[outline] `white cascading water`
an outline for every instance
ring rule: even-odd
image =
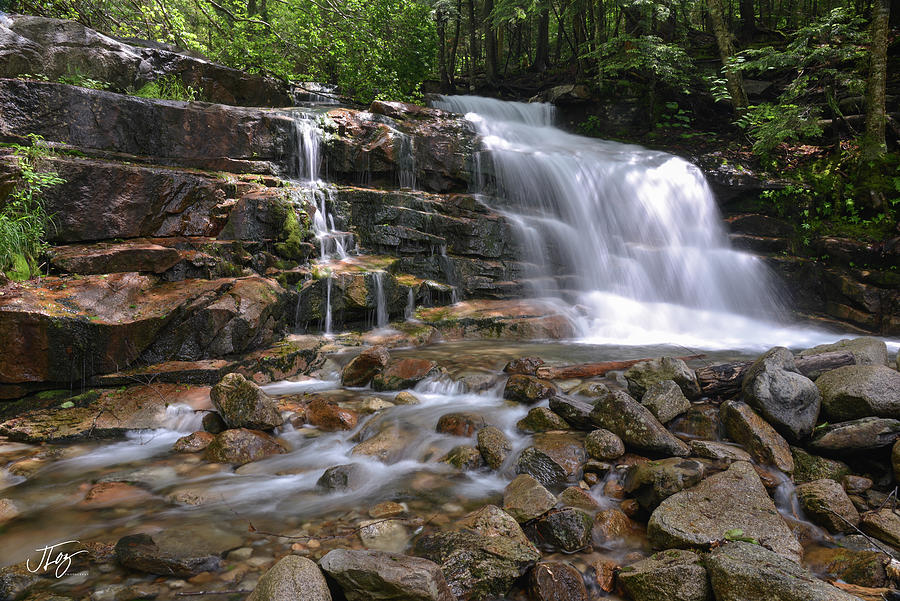
[[[594,343],[639,344],[669,343],[710,348],[739,348],[816,342],[832,337],[776,324],[780,304],[766,267],[757,257],[731,249],[715,200],[700,170],[689,162],[667,153],[574,135],[553,126],[554,106],[541,103],[519,103],[472,96],[444,96],[432,106],[467,116],[481,136],[485,154],[477,157],[477,192],[491,192],[484,200],[513,222],[528,262],[535,265],[529,279],[534,296],[566,300],[559,305],[569,315],[585,340]]]

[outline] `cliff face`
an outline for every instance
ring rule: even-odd
[[[17,16],[11,28],[0,29],[0,141],[25,144],[29,133],[40,134],[53,149],[40,168],[56,171],[66,182],[48,190],[44,200],[55,225],[47,233],[52,244],[47,277],[0,287],[0,398],[16,398],[31,390],[83,382],[113,382],[123,370],[171,374],[172,379],[209,379],[248,360],[272,377],[282,377],[315,361],[306,348],[271,346],[293,330],[374,326],[379,308],[391,320],[418,308],[445,305],[460,299],[482,299],[451,320],[445,313],[421,313],[447,335],[482,335],[489,330],[506,335],[571,335],[571,330],[555,316],[552,327],[508,326],[540,319],[540,309],[509,301],[523,297],[527,270],[510,223],[467,192],[479,141],[468,122],[449,113],[397,103],[376,102],[366,111],[341,108],[301,115],[293,108],[271,108],[289,102],[282,89],[273,82],[164,50],[129,46],[67,22]],[[762,215],[728,213],[736,243],[767,257],[794,291],[797,308],[882,334],[900,334],[896,246],[865,247],[841,240],[825,240],[829,264],[787,256],[789,233],[782,224]],[[221,103],[150,100],[118,93],[164,72],[201,84],[205,97]],[[353,260],[334,262],[325,273],[311,262],[325,243],[312,224],[325,213],[358,252]],[[299,183],[304,149],[302,120],[314,119],[321,134],[321,174],[328,186]],[[53,81],[68,64],[91,66],[90,76],[110,81],[111,92],[12,76],[41,73]],[[707,165],[718,190],[750,195],[763,185],[742,176],[730,179]],[[17,157],[6,147],[0,151],[0,190],[8,189],[18,175]],[[415,330],[412,340],[430,339],[431,333]]]

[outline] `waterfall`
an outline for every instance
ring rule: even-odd
[[[318,182],[321,158],[320,149],[321,149],[322,133],[315,114],[301,112],[295,114],[294,123],[298,149],[296,165],[296,176],[303,181],[310,182]]]
[[[407,302],[404,313],[404,320],[410,321],[414,319],[415,315],[415,294],[411,286],[408,290],[407,298]]]
[[[761,340],[761,326],[773,334],[770,344],[778,342],[780,327],[773,322],[781,307],[767,268],[758,258],[731,248],[715,201],[701,171],[689,162],[663,152],[570,134],[553,126],[555,108],[550,104],[508,102],[472,96],[443,96],[433,106],[466,115],[481,135],[483,150],[475,158],[476,173],[473,184],[489,206],[505,215],[513,226],[526,256],[521,259],[534,266],[528,282],[535,297],[555,298],[587,341],[623,344],[676,343],[708,347],[745,346],[748,340]]]
[[[395,132],[396,139],[398,143],[396,151],[398,171],[398,181],[400,189],[407,189],[416,190],[415,158],[413,142],[410,135],[400,132]]]
[[[389,319],[384,290],[383,281],[384,271],[374,271],[372,274],[374,279],[376,295],[376,315],[375,326],[379,329],[388,327]]]
[[[327,277],[326,288],[326,310],[324,328],[323,328],[326,335],[332,335],[332,310],[331,301],[333,278],[330,272]]]

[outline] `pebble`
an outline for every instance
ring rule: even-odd
[[[379,503],[370,509],[368,513],[370,517],[377,519],[400,516],[407,512],[408,508],[403,504],[390,501]]]

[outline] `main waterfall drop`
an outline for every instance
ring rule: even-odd
[[[715,200],[700,170],[688,162],[667,153],[570,134],[554,126],[554,107],[548,104],[508,102],[474,96],[444,96],[432,106],[466,115],[482,136],[484,151],[477,156],[475,191],[513,223],[532,269],[528,279],[535,297],[558,299],[587,341],[623,344],[671,343],[709,347],[751,346],[801,342],[806,336],[798,330],[787,331],[774,323],[780,311],[778,297],[766,267],[757,257],[731,249]]]

